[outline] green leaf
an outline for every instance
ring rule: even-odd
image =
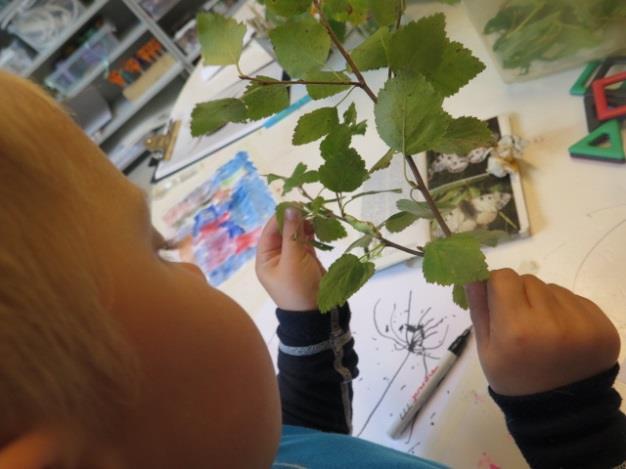
[[[348,252],[353,251],[351,250],[361,247],[366,253],[369,249],[369,245],[373,242],[374,238],[372,236],[368,235],[363,235],[363,236],[359,238],[350,245],[346,250],[346,252]]]
[[[266,7],[270,12],[279,16],[288,17],[307,12],[310,8],[311,4],[311,0],[265,0]]]
[[[350,147],[352,136],[352,132],[350,128],[344,125],[338,125],[321,141],[320,148],[321,156],[326,160],[332,157],[334,154],[346,151]]]
[[[442,153],[455,153],[461,155],[466,155],[473,150],[480,147],[490,146],[494,140],[493,134],[485,122],[473,117],[463,117],[451,120],[444,134],[433,143],[432,150]]]
[[[410,213],[414,215],[419,218],[426,219],[433,219],[434,216],[430,208],[426,202],[419,202],[409,199],[401,199],[396,202],[396,205],[399,210]]]
[[[292,141],[293,145],[300,145],[315,141],[332,131],[339,123],[338,113],[335,107],[325,107],[313,111],[300,117],[295,130]]]
[[[283,24],[277,27],[269,33],[278,61],[283,68],[294,78],[301,77],[309,72],[321,69],[327,61],[330,48],[331,40],[323,26],[318,23],[309,13],[291,18]]]
[[[197,17],[197,31],[198,37],[201,47],[203,62],[207,65],[229,65],[238,63],[243,44],[243,39],[246,32],[246,26],[232,19],[213,13],[200,13]]]
[[[405,71],[412,75],[435,69],[440,65],[446,42],[445,17],[441,12],[410,23],[400,29],[391,37],[389,51],[389,65],[392,70],[397,73]]]
[[[352,58],[359,69],[362,71],[372,70],[387,67],[391,35],[387,27],[382,27],[373,34],[362,42],[361,44],[351,51]]]
[[[427,282],[443,285],[464,285],[470,282],[488,279],[489,273],[488,268],[478,240],[469,234],[461,233],[445,238],[437,239],[430,242],[424,247],[423,272]]]
[[[317,249],[324,251],[331,251],[335,248],[334,247],[330,245],[322,243],[314,239],[309,241],[311,242],[310,243]]]
[[[388,231],[392,233],[398,233],[404,230],[410,226],[417,221],[419,217],[409,212],[400,212],[395,214],[388,218],[385,222],[385,226]]]
[[[420,76],[409,76],[401,74],[387,81],[379,95],[379,99],[375,107],[375,115],[378,132],[381,137],[389,147],[404,154],[411,155],[430,149],[433,142],[437,141],[445,132],[449,122],[449,117],[442,109],[443,98],[426,79]]]
[[[368,173],[366,169],[364,161],[355,149],[348,147],[328,155],[325,162],[318,170],[321,183],[327,188],[334,192],[352,192],[362,185],[364,181],[368,178]]]
[[[352,86],[348,85],[331,85],[308,85],[306,86],[308,94],[312,99],[317,100],[331,96],[347,90]],[[343,72],[333,71],[314,71],[308,73],[303,76],[303,79],[309,81],[349,82],[351,81],[350,77]]]
[[[321,312],[324,313],[328,312],[334,308],[342,305],[368,281],[372,277],[375,272],[375,267],[373,263],[369,262],[361,263],[359,258],[351,254],[344,254],[331,265],[328,271],[321,280],[318,296],[318,305]]]
[[[351,126],[355,124],[356,122],[357,117],[356,106],[354,102],[352,102],[343,115],[344,123],[345,124]]]
[[[282,85],[266,85],[256,82],[251,82],[246,89],[242,99],[246,106],[248,118],[255,120],[261,119],[272,115],[283,110],[289,106],[289,95],[287,87]],[[279,81],[262,75],[255,78],[274,82]]]
[[[454,303],[460,307],[465,310],[469,309],[469,305],[464,286],[463,285],[455,284],[453,290],[453,299]]]
[[[214,132],[229,122],[244,122],[247,117],[246,107],[243,101],[233,98],[226,98],[197,104],[192,112],[191,119],[191,133],[193,137],[197,137]]]
[[[277,175],[272,173],[270,173],[266,175],[267,184],[270,185],[274,182],[278,180],[282,180],[286,179],[282,176]]]
[[[355,125],[351,126],[351,131],[353,135],[365,135],[365,134],[367,130],[367,121],[364,120]]]
[[[375,21],[380,25],[390,25],[396,22],[398,15],[402,13],[402,8],[404,3],[403,0],[369,0],[370,11]]]
[[[425,70],[422,72],[426,77],[441,94],[447,97],[456,93],[472,79],[485,69],[485,65],[477,58],[473,56],[472,52],[464,47],[461,43],[447,40],[439,65],[433,69]]]
[[[389,149],[371,169],[369,170],[370,174],[380,170],[388,168],[390,165],[394,156],[397,152],[393,149]]]
[[[317,215],[320,213],[326,202],[324,198],[319,196],[314,199],[314,200],[307,204],[308,207],[312,214]]]
[[[335,219],[320,217],[318,216],[313,219],[313,225],[315,233],[318,239],[323,242],[332,242],[347,236],[347,232],[339,220]]]
[[[352,226],[355,230],[366,235],[371,236],[378,236],[380,233],[377,227],[372,223],[367,221],[363,221],[356,218],[346,213],[344,216],[346,222]]]
[[[475,230],[470,232],[466,232],[466,234],[473,237],[483,246],[494,247],[501,242],[506,240],[510,238],[510,235],[506,231],[500,230],[489,230],[481,229],[479,230]]]
[[[323,7],[326,17],[337,22],[347,22],[349,17],[350,10],[351,8],[349,0],[325,0]]]
[[[316,171],[307,171],[307,166],[302,163],[298,163],[293,173],[289,178],[285,179],[283,190],[283,195],[289,194],[294,188],[302,186],[303,184],[316,182],[320,179]]]

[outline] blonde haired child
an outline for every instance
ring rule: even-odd
[[[350,437],[352,380],[357,374],[357,358],[349,328],[350,312],[347,304],[324,316],[315,310],[315,299],[323,269],[308,243],[310,228],[294,210],[288,212],[282,233],[274,218],[268,222],[258,247],[256,269],[260,280],[278,306],[280,348],[277,380],[264,342],[248,316],[233,300],[207,285],[200,271],[191,265],[167,262],[158,255],[165,242],[152,227],[146,197],[109,163],[105,156],[41,90],[27,82],[0,71],[0,469],[89,468],[283,468],[380,467],[419,468],[442,466]],[[619,346],[617,331],[595,304],[560,287],[506,270],[494,272],[488,283],[468,287],[480,358],[494,398],[505,412],[513,435],[532,467],[611,467],[626,462],[626,419],[619,411],[620,396],[612,389]]]

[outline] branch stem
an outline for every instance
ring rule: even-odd
[[[362,87],[360,83],[355,81],[327,81],[305,80],[265,80],[261,78],[254,77],[246,75],[240,75],[239,78],[243,80],[247,80],[256,83],[258,83],[263,86],[273,86],[280,85],[284,86],[291,85],[327,85],[350,86]]]
[[[427,188],[423,178],[412,156],[405,154],[404,156],[415,179],[418,188],[424,197],[425,200],[445,235],[448,237],[452,235],[451,231],[444,220],[440,211],[433,199],[431,194]]]
[[[372,91],[358,67],[355,63],[349,52],[345,48],[333,30],[324,14],[320,0],[313,0],[314,4],[317,9],[319,14],[320,22],[324,27],[328,33],[333,43],[347,62],[357,79],[359,84],[358,86],[362,88],[374,103],[378,102],[376,94]]]

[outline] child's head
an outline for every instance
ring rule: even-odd
[[[279,435],[279,403],[272,366],[264,344],[249,318],[233,301],[208,286],[199,272],[188,265],[168,263],[158,257],[161,239],[152,227],[144,194],[126,180],[87,137],[41,90],[25,81],[0,72],[0,467],[87,467],[254,467],[271,463]]]

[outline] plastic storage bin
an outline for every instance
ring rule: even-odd
[[[626,46],[626,0],[464,0],[468,15],[482,37],[494,59],[505,82],[525,81],[576,66],[593,59],[611,54]]]
[[[68,58],[64,61],[58,64],[55,71],[45,79],[46,85],[58,91],[63,95],[68,95],[87,73],[95,67],[104,62],[106,63],[110,54],[117,46],[120,43],[113,33],[113,27],[109,24],[105,24],[96,32],[78,49]]]
[[[58,37],[62,35],[68,27],[74,23],[84,11],[84,6],[77,0],[37,0],[23,3],[29,7],[22,10],[13,17],[8,30],[38,51],[43,51],[53,46]]]

